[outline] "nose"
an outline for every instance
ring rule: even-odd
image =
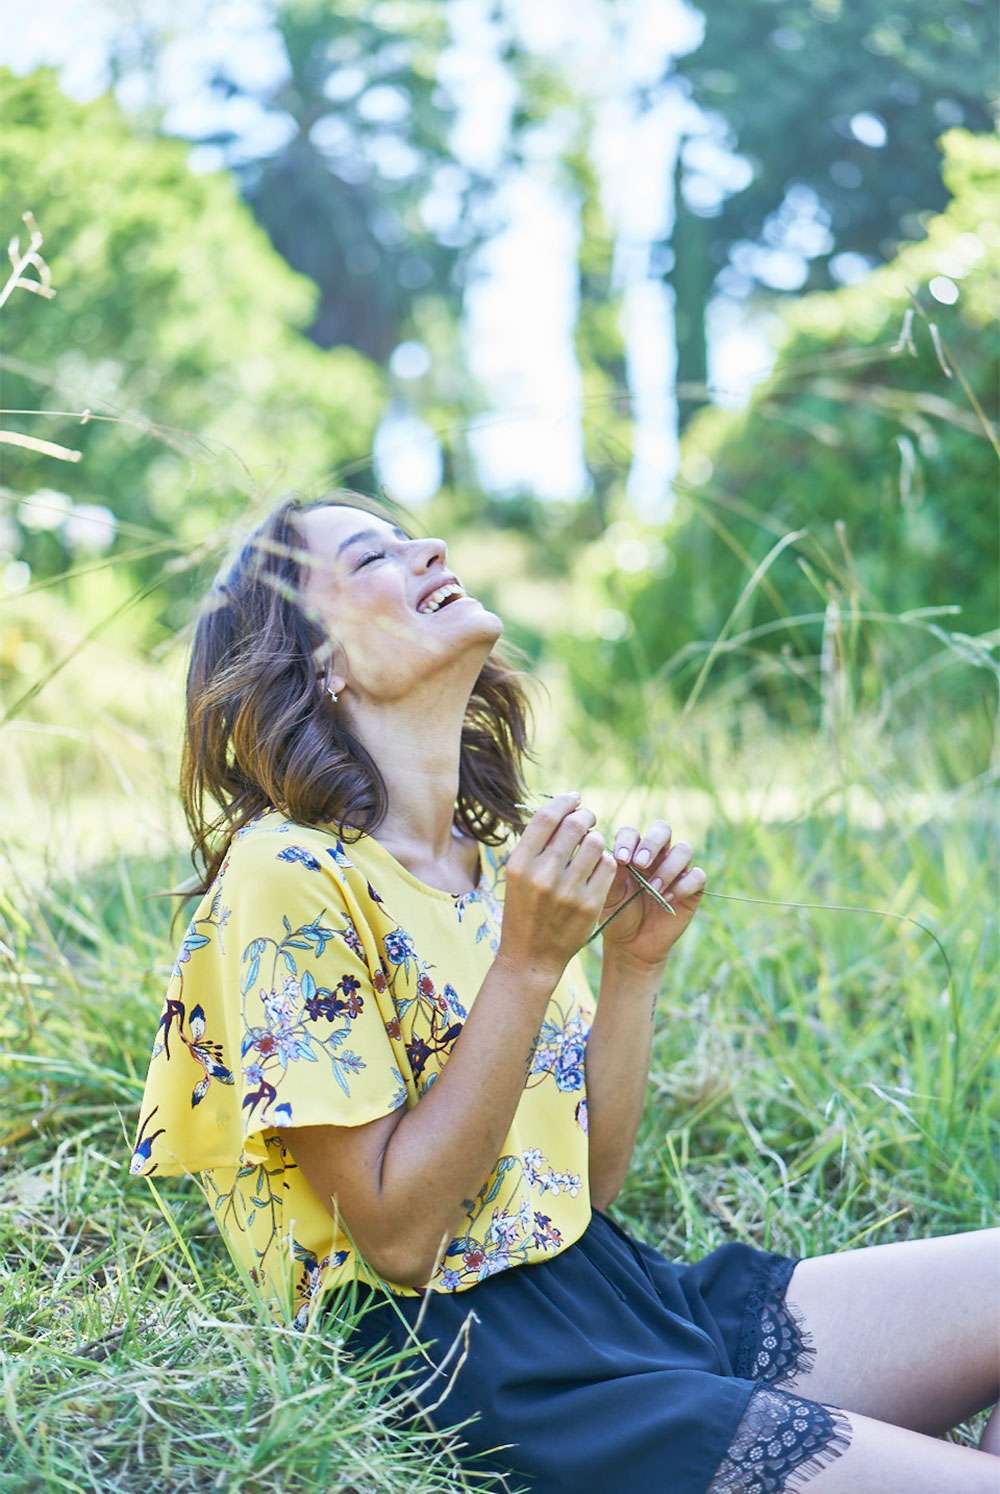
[[[439,559],[442,565],[446,564],[447,554],[447,546],[444,540],[437,538],[429,538],[419,542],[428,548],[424,553],[424,569],[429,568],[432,561],[435,557]]]

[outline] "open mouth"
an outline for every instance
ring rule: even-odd
[[[464,592],[454,591],[445,596],[442,602],[428,611],[426,608],[422,609],[418,609],[419,615],[426,616],[433,615],[442,611],[450,605],[456,602],[468,600],[468,596]]]

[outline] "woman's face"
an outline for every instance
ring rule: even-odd
[[[432,613],[417,611],[425,596],[452,577],[444,541],[433,538],[410,538],[392,522],[362,510],[339,505],[308,510],[294,516],[310,558],[303,566],[304,599],[316,609],[335,645],[327,673],[343,678],[358,698],[396,699],[430,676],[444,671],[468,689],[503,629],[502,620],[473,597],[458,597]]]

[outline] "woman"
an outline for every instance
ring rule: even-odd
[[[512,1488],[587,1494],[717,1494],[996,1491],[1000,1425],[994,1412],[978,1451],[941,1440],[941,1434],[998,1398],[997,1317],[1000,1230],[983,1230],[799,1259],[732,1240],[692,1263],[673,1262],[620,1228],[607,1213],[627,1171],[646,1085],[653,1010],[671,948],[696,913],[706,878],[664,820],[616,831],[613,857],[578,794],[556,794],[524,823],[521,757],[528,749],[522,680],[501,655],[502,620],[459,587],[442,540],[412,537],[367,500],[344,492],[308,506],[286,501],[253,533],[197,623],[190,667],[182,797],[206,875],[166,993],[140,1111],[132,1172],[202,1174],[223,1236],[263,1302],[283,1305],[304,1328],[354,1283],[368,1305],[353,1331],[355,1345],[420,1343],[425,1363],[414,1400],[433,1424],[465,1426],[469,1465],[509,1477]],[[673,915],[643,892],[604,931],[597,1012],[578,953],[592,932],[634,889],[628,859],[670,897]]]

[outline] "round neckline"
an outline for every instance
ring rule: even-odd
[[[468,898],[487,889],[487,866],[484,843],[477,840],[478,853],[479,879],[474,888],[460,893],[453,893],[422,881],[398,860],[389,849],[369,833],[364,833],[358,839],[347,842],[341,841],[347,853],[358,844],[374,846],[376,856],[381,856],[399,877],[416,889],[429,896],[454,902],[461,898]],[[270,809],[261,812],[257,819],[262,819],[270,812],[289,823],[294,823],[273,804]],[[324,824],[305,828],[315,828],[338,839],[334,830]]]
[[[421,880],[396,858],[394,854],[371,834],[365,834],[357,841],[344,844],[349,855],[352,845],[367,844],[375,848],[376,855],[380,855],[404,881],[423,893],[436,898],[453,902],[461,898],[467,898],[483,890],[486,883],[486,866],[483,842],[477,841],[478,852],[479,878],[474,888],[455,893],[433,886]]]

